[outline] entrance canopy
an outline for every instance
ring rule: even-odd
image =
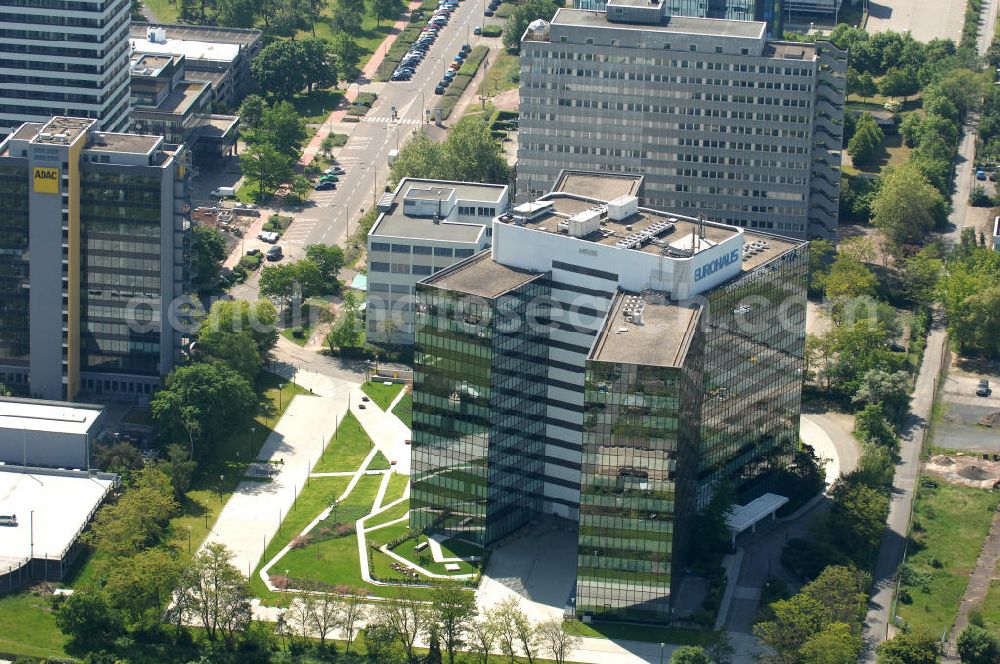
[[[734,547],[736,536],[749,528],[754,533],[756,524],[769,516],[773,519],[777,510],[788,502],[788,498],[777,494],[767,493],[757,498],[746,505],[735,507],[727,517],[727,525],[732,535],[732,540]]]

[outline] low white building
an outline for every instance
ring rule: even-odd
[[[500,185],[404,178],[393,192],[384,195],[378,206],[379,216],[368,235],[367,338],[370,343],[413,344],[413,293],[417,282],[491,245],[492,219],[508,209],[508,186]]]
[[[72,469],[89,469],[91,445],[103,426],[103,406],[52,401],[12,398],[0,398],[0,463],[13,466],[46,467]]]

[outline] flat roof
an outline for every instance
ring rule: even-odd
[[[140,39],[134,37],[130,40],[135,51],[142,53],[183,55],[190,60],[207,60],[229,62],[235,61],[240,52],[240,44],[210,42],[185,39],[179,39],[171,38],[172,31],[168,29],[166,42],[151,42],[144,37]]]
[[[185,114],[198,99],[210,89],[210,84],[202,81],[189,81],[185,80],[178,83],[155,109],[146,109],[162,113]]]
[[[700,317],[701,307],[696,304],[683,305],[665,300],[659,303],[644,301],[641,295],[619,291],[616,295],[599,336],[588,359],[596,361],[629,364],[669,367],[678,367],[682,365]],[[625,318],[625,310],[633,308],[641,300],[641,323],[635,322],[635,318]]]
[[[587,27],[660,32],[695,35],[760,39],[764,34],[766,23],[762,22],[675,16],[665,18],[664,22],[657,24],[629,23],[609,21],[605,12],[565,8],[560,8],[551,21],[551,25],[562,25],[574,27]]]
[[[636,196],[644,176],[614,173],[607,173],[571,170],[562,170],[551,191],[567,193],[609,201],[625,195]]]
[[[0,526],[0,569],[21,564],[31,557],[61,559],[86,525],[98,507],[117,481],[117,476],[107,473],[89,473],[85,471],[62,471],[4,466],[0,466],[0,515],[17,516],[18,526]]]
[[[148,76],[153,77],[158,75],[162,69],[172,62],[176,58],[180,58],[181,56],[170,55],[140,54],[139,57],[131,62],[130,74],[138,76]],[[144,71],[148,68],[151,71]]]
[[[543,274],[502,265],[493,260],[491,250],[486,250],[439,272],[423,280],[422,284],[488,298],[495,297],[544,276]]]
[[[91,126],[95,124],[95,120],[83,118],[60,116],[55,116],[42,126],[31,142],[38,144],[51,144],[68,145],[87,132]]]
[[[432,217],[405,215],[403,201],[407,198],[425,200],[448,200],[453,192],[455,201],[466,200],[499,203],[506,189],[504,185],[409,178],[404,178],[393,194],[392,206],[382,214],[379,220],[368,234],[373,237],[394,237],[418,240],[477,243],[489,223],[458,222],[442,220],[437,224]]]
[[[146,30],[150,27],[163,28],[166,32],[168,40],[172,37],[179,40],[194,40],[210,42],[247,45],[256,41],[261,38],[262,34],[260,30],[245,28],[233,28],[176,24],[168,24],[137,22],[131,22],[130,27],[130,38],[146,41]]]
[[[115,152],[141,154],[147,154],[156,148],[163,140],[162,136],[115,133],[102,133],[95,134],[94,140],[86,146],[86,150],[97,152]]]
[[[24,429],[35,431],[58,433],[85,434],[89,432],[103,411],[103,407],[94,405],[73,404],[66,402],[51,402],[39,400],[8,398],[0,398],[0,429]]]
[[[11,138],[18,140],[30,140],[39,132],[44,125],[43,123],[29,123],[31,122],[23,124],[13,132]]]
[[[760,521],[776,512],[781,507],[788,502],[789,498],[771,493],[767,493],[744,505],[735,507],[726,518],[727,524],[730,531],[737,534],[751,527]]]

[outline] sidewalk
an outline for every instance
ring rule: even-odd
[[[309,165],[319,151],[322,142],[331,132],[331,125],[342,122],[350,106],[357,98],[360,85],[371,82],[389,49],[409,23],[410,14],[421,5],[421,0],[411,0],[403,17],[394,23],[392,31],[375,51],[358,76],[348,84],[346,92],[338,108],[332,112],[321,125],[309,144],[305,147],[298,163],[302,166]]]

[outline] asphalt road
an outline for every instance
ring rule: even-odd
[[[433,109],[440,97],[434,94],[434,89],[447,67],[464,43],[476,46],[481,38],[471,33],[475,27],[484,24],[482,0],[464,0],[458,7],[410,81],[390,82],[371,86],[382,86],[375,104],[354,130],[347,143],[339,152],[338,162],[347,172],[334,191],[312,192],[310,200],[314,203],[295,215],[295,220],[283,236],[282,244],[293,258],[299,256],[302,248],[310,244],[343,244],[349,234],[348,221],[352,230],[364,211],[370,210],[384,189],[388,175],[388,153],[402,144],[413,133],[421,130],[426,109]],[[399,121],[390,121],[393,106],[397,112]],[[370,89],[362,84],[362,92]]]

